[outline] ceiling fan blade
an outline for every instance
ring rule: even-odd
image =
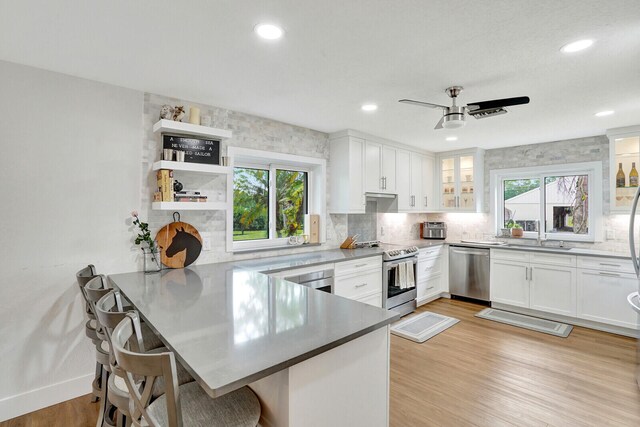
[[[441,119],[439,121],[434,128],[435,129],[441,129],[443,128],[443,124],[445,119],[445,115],[443,115]]]
[[[485,101],[468,103],[467,107],[469,111],[498,109],[498,108],[517,105],[528,104],[530,100],[526,95],[522,97],[518,97]]]
[[[438,108],[447,109],[448,107],[441,105],[424,102],[406,99],[402,99],[397,102],[414,105],[431,108]]]

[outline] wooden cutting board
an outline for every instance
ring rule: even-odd
[[[170,268],[183,268],[193,263],[198,257],[202,249],[202,239],[196,228],[187,223],[180,221],[178,215],[178,220],[166,225],[159,230],[156,236],[156,240],[161,250],[161,259],[163,264]]]

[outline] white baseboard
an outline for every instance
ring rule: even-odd
[[[0,400],[0,422],[62,402],[87,394],[92,392],[92,382],[94,378],[94,373],[79,377],[55,384],[46,386],[16,395],[7,397]]]
[[[442,298],[450,298],[450,294],[446,292],[442,292],[435,294],[417,298],[416,303],[417,306],[420,306],[436,300]]]

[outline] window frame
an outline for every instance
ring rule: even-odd
[[[539,208],[539,215],[542,227],[544,227],[546,202],[546,191],[545,178],[551,176],[588,175],[589,217],[588,234],[577,234],[565,232],[555,233],[546,233],[544,230],[541,234],[541,240],[558,241],[594,242],[602,240],[603,199],[602,194],[602,162],[597,161],[556,165],[490,170],[491,215],[494,220],[494,229],[496,237],[500,237],[500,231],[504,223],[504,181],[518,179],[540,179],[541,201]],[[538,233],[524,231],[524,239],[537,239]]]
[[[307,172],[306,204],[308,213],[316,213],[325,219],[326,203],[326,163],[325,159],[301,156],[235,147],[228,147],[229,166],[231,171],[229,175],[230,181],[227,186],[227,198],[229,202],[227,210],[227,252],[239,252],[294,247],[289,244],[289,237],[277,238],[276,203],[276,170],[283,170]],[[234,171],[236,167],[255,168],[269,170],[269,202],[268,239],[233,241],[233,208],[234,204],[233,191],[233,185]],[[320,243],[324,243],[326,239],[324,221],[320,221]],[[310,234],[306,222],[304,234]]]

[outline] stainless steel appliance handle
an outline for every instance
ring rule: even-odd
[[[628,301],[632,308],[639,314],[640,314],[640,296],[639,292],[634,292],[630,294],[629,294],[627,298]]]
[[[486,252],[488,251],[479,251],[464,249],[451,248],[451,252],[458,254],[469,255],[476,255],[489,257],[489,253]]]
[[[639,261],[637,257],[635,245],[634,227],[635,223],[635,217],[639,199],[640,197],[640,187],[639,187],[634,197],[630,216],[629,235],[629,240],[631,255],[631,259],[637,276],[640,276],[640,268]]]

